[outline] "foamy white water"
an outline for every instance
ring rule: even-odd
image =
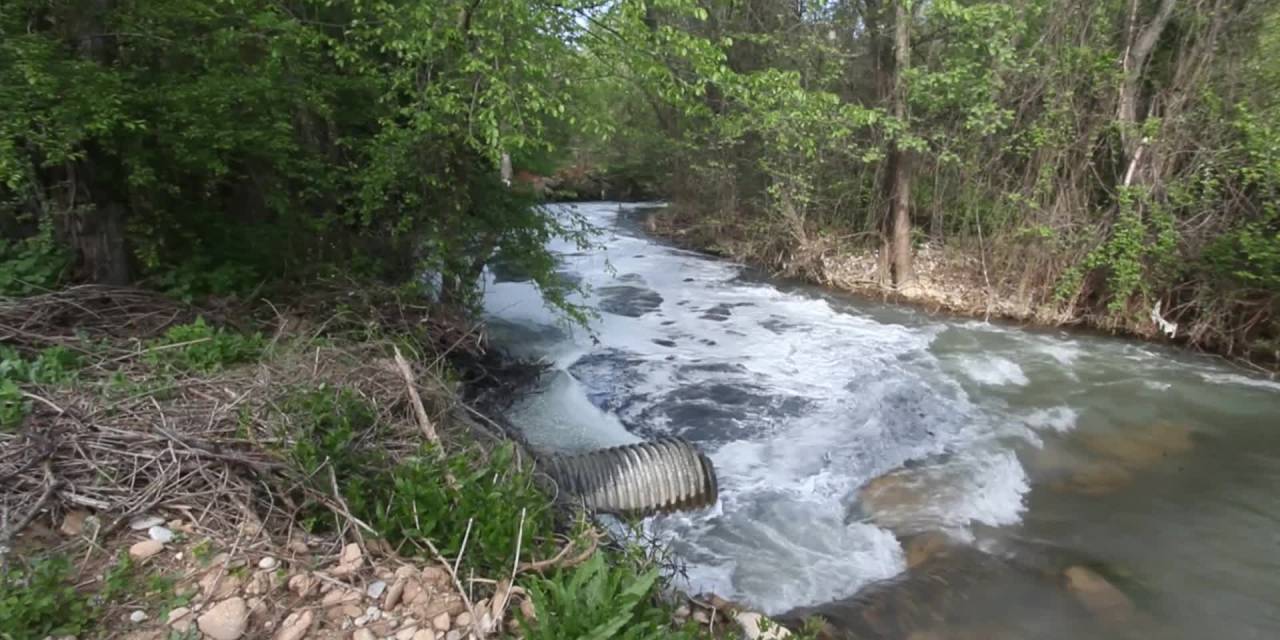
[[[561,272],[591,289],[580,301],[600,312],[589,330],[568,327],[543,306],[534,287],[517,276],[486,274],[486,306],[496,342],[522,355],[542,358],[553,364],[540,392],[522,401],[511,416],[536,445],[563,450],[582,450],[673,434],[694,441],[713,459],[720,477],[721,501],[706,511],[653,518],[646,526],[669,541],[688,566],[688,589],[714,591],[773,613],[850,595],[868,583],[895,575],[906,567],[895,531],[942,530],[964,539],[978,526],[1011,526],[1022,518],[1030,482],[1017,453],[1019,448],[1122,412],[1144,410],[1136,401],[1113,410],[1095,390],[1105,387],[1151,403],[1169,388],[1152,388],[1143,372],[1186,375],[1150,349],[1126,346],[1114,358],[1111,345],[1028,334],[984,323],[940,321],[903,309],[845,301],[802,288],[794,290],[755,276],[738,265],[666,246],[643,235],[619,204],[580,205],[577,210],[602,229],[599,248],[584,252],[560,244]],[[912,499],[870,517],[859,505],[858,490],[870,479],[907,465],[900,475]],[[1209,372],[1204,378],[1226,384],[1259,384]]]

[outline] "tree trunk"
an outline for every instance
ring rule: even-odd
[[[888,215],[891,228],[890,252],[893,284],[900,288],[914,281],[911,246],[910,192],[911,186],[911,171],[909,151],[902,148],[898,141],[893,141],[890,153],[890,205]],[[896,0],[895,5],[895,19],[892,112],[895,119],[904,124],[908,121],[907,96],[904,75],[910,64],[910,27],[911,15],[907,0]]]
[[[67,214],[65,230],[77,256],[81,276],[96,284],[125,285],[131,281],[130,259],[125,232],[127,209],[122,203],[128,200],[119,193],[125,180],[113,170],[115,162],[90,142],[84,159],[72,165],[71,184],[75,194],[74,201],[92,203],[90,207],[72,209]],[[88,11],[82,14],[82,22],[76,26],[80,56],[104,66],[113,65],[115,57],[115,42],[105,26],[117,0],[93,0]]]
[[[1152,52],[1172,15],[1177,0],[1162,0],[1155,16],[1139,30],[1137,12],[1138,0],[1133,0],[1128,29],[1129,35],[1125,53],[1122,61],[1124,73],[1118,101],[1117,118],[1120,123],[1125,162],[1132,162],[1141,142],[1138,125],[1143,73]]]
[[[94,283],[122,286],[130,283],[129,255],[124,232],[125,222],[124,208],[117,204],[105,204],[83,212],[71,212],[68,228],[71,243],[77,252],[83,277]]]

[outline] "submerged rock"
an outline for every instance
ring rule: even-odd
[[[1065,479],[1054,482],[1051,486],[1055,491],[1093,496],[1097,496],[1112,493],[1131,484],[1133,480],[1132,474],[1120,465],[1106,461],[1090,464],[1072,472],[1070,476]]]
[[[1083,606],[1101,620],[1110,624],[1122,623],[1132,619],[1135,609],[1132,601],[1119,589],[1098,573],[1084,566],[1076,565],[1066,569],[1063,573],[1066,588],[1078,599]]]
[[[1185,453],[1191,450],[1194,445],[1189,427],[1165,423],[1157,423],[1146,427],[1128,428],[1116,432],[1083,434],[1081,440],[1085,447],[1092,452],[1111,459],[1131,470],[1142,470],[1153,466],[1168,457]]]
[[[939,532],[928,532],[907,538],[903,545],[909,570],[923,565],[939,554],[943,553],[955,544],[946,534]]]
[[[910,557],[913,548],[916,562],[911,570],[894,578],[872,584],[850,597],[811,607],[800,607],[776,618],[793,630],[803,628],[808,619],[816,617],[825,623],[819,637],[831,640],[925,638],[1007,638],[1038,637],[1033,629],[1020,629],[1004,615],[1014,607],[1030,612],[1036,624],[1068,626],[1079,620],[1071,616],[1077,604],[1050,579],[1007,560],[955,542],[937,532],[915,536],[904,541]],[[1082,637],[1091,637],[1086,627],[1081,627]]]

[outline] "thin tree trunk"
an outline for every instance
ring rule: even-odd
[[[893,283],[898,288],[914,281],[911,247],[911,229],[910,210],[911,170],[909,153],[895,140],[891,152],[891,191],[889,216],[892,232],[890,245]],[[892,113],[900,123],[906,123],[908,118],[907,97],[904,75],[910,64],[910,28],[911,14],[906,0],[896,0],[895,5],[895,26]]]
[[[1141,142],[1141,137],[1138,133],[1138,117],[1143,75],[1146,65],[1153,50],[1170,19],[1177,0],[1162,0],[1155,16],[1140,29],[1138,27],[1137,0],[1134,0],[1129,27],[1130,34],[1123,60],[1124,74],[1119,96],[1117,118],[1121,125],[1121,132],[1126,160],[1132,160]]]

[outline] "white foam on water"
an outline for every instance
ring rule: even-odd
[[[1070,369],[1084,352],[1083,348],[1076,342],[1067,340],[1046,340],[1037,342],[1033,348],[1034,351],[1047,355],[1052,358],[1064,368]]]
[[[738,494],[738,504],[726,503],[720,516],[706,520],[677,516],[661,517],[655,525],[678,553],[690,561],[680,585],[692,593],[713,592],[729,598],[743,600],[771,615],[784,612],[801,603],[819,603],[849,596],[867,584],[896,575],[906,568],[902,550],[893,533],[866,523],[845,523],[842,511],[833,502],[808,500],[805,496],[781,492]]]
[[[707,511],[660,517],[648,523],[654,533],[669,540],[688,567],[689,587],[735,598],[772,613],[850,595],[866,584],[904,570],[901,547],[891,533],[868,522],[847,521],[851,501],[861,483],[907,462],[958,451],[940,470],[940,483],[921,516],[962,533],[973,521],[996,525],[1017,521],[1027,485],[1013,454],[968,451],[991,437],[990,419],[978,411],[929,350],[943,325],[906,327],[833,307],[827,300],[740,279],[742,267],[614,231],[602,236],[603,249],[585,252],[559,245],[563,270],[578,275],[591,290],[581,301],[596,306],[623,287],[657,304],[633,315],[604,312],[591,325],[601,343],[596,346],[585,331],[560,329],[529,283],[488,282],[485,303],[490,314],[509,324],[502,333],[518,349],[544,357],[556,368],[539,394],[521,401],[511,416],[535,445],[575,451],[636,441],[635,430],[647,436],[692,429],[716,465],[721,491],[721,503]],[[973,360],[964,367],[985,384],[1026,385],[1028,380],[1017,363],[999,356]],[[614,208],[588,204],[578,210],[602,228],[614,224]],[[708,435],[705,425],[678,412],[694,410],[729,416]],[[568,369],[584,355],[600,357],[578,380]]]
[[[550,373],[541,391],[522,398],[510,411],[510,418],[521,427],[531,444],[541,448],[566,452],[574,452],[630,444],[642,440],[626,430],[616,417],[595,407],[589,400],[578,382],[562,370]]]
[[[1077,427],[1078,411],[1066,406],[1061,406],[1044,409],[1037,409],[1024,417],[1024,423],[1036,430],[1050,429],[1059,433],[1064,433]]]
[[[971,527],[978,523],[993,526],[1017,524],[1025,510],[1024,496],[1031,488],[1024,469],[1013,452],[1005,449],[993,449],[985,451],[970,451],[948,462],[896,472],[892,479],[894,486],[888,491],[895,502],[879,500],[872,505],[863,505],[863,512],[875,522],[899,531],[919,532],[943,529],[959,539],[972,539]]]
[[[1236,385],[1269,390],[1276,390],[1280,391],[1280,382],[1273,381],[1250,377],[1239,374],[1231,373],[1223,373],[1203,372],[1198,372],[1199,376],[1206,381],[1214,384],[1229,385]]]
[[[968,356],[960,359],[959,366],[962,372],[972,380],[981,384],[991,386],[1025,386],[1030,382],[1020,365],[1006,358],[997,356],[981,357]]]

